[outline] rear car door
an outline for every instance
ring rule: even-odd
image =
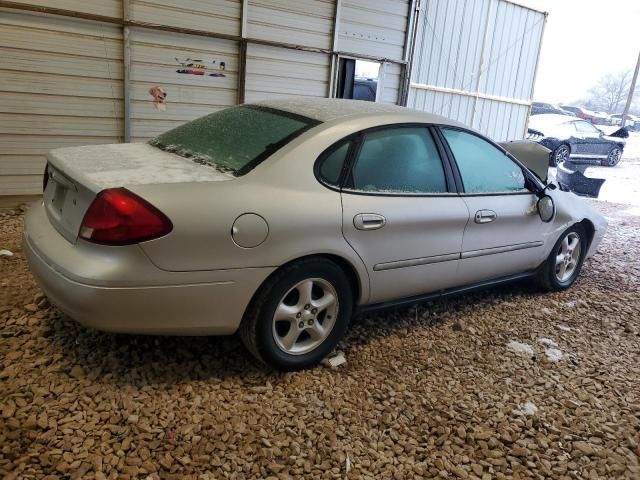
[[[601,131],[588,122],[580,120],[573,122],[576,129],[576,147],[575,152],[576,156],[580,156],[586,158],[601,158],[607,155],[609,144],[604,138]]]
[[[528,187],[528,180],[522,167],[512,160],[504,151],[477,134],[456,128],[441,128],[441,133],[454,160],[454,166],[457,171],[462,197],[470,213],[470,218],[464,234],[458,276],[461,284],[471,284],[517,274],[535,269],[543,260],[543,247],[546,231],[551,227],[540,220],[536,207],[537,197]]]
[[[427,125],[389,125],[388,126],[363,132],[354,140],[348,167],[345,171],[341,195],[343,207],[343,235],[362,259],[368,270],[371,294],[368,303],[377,303],[434,292],[455,285],[463,233],[469,214],[466,205],[456,192],[450,165],[441,160],[441,147]]]

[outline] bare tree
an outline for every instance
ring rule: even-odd
[[[618,73],[608,74],[601,78],[595,86],[589,90],[586,103],[586,107],[609,113],[618,113],[623,107],[627,97],[631,81],[631,70],[619,72]]]

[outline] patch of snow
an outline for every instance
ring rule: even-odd
[[[576,306],[577,305],[577,301],[575,300],[571,300],[573,301],[568,301],[564,303],[565,305],[566,306],[572,308]]]
[[[524,404],[520,404],[517,410],[514,410],[514,414],[515,413],[520,415],[531,416],[535,415],[538,411],[538,407],[534,404],[531,402],[525,402]]]
[[[0,249],[0,256],[11,256],[15,255],[11,251],[6,249],[2,249],[1,251]]]
[[[514,353],[521,355],[530,357],[534,356],[534,350],[530,345],[512,340],[506,345],[507,349]]]
[[[340,352],[328,358],[328,364],[332,367],[337,367],[345,363],[346,363],[346,359],[343,353],[341,352]]]
[[[544,314],[548,316],[551,316],[553,314],[552,310],[546,307],[544,307],[539,310]]]
[[[553,347],[557,346],[557,342],[554,340],[549,338],[543,337],[542,337],[538,339],[538,342],[543,345]]]
[[[128,144],[113,144],[63,148],[52,150],[48,156],[51,163],[65,174],[93,189],[101,189],[114,187],[160,183],[203,182],[208,181],[223,181],[235,178],[232,174],[221,172],[210,166],[206,166],[172,153],[164,151],[144,143],[132,143]]]
[[[545,356],[546,354],[548,360],[552,362],[556,362],[560,361],[563,357],[563,352],[555,348],[547,348],[545,351]]]
[[[556,325],[556,328],[562,331],[568,332],[571,331],[571,328],[568,326],[564,324],[558,324],[560,325]]]

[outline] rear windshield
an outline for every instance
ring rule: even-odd
[[[239,176],[243,175],[303,132],[321,122],[288,112],[255,105],[244,105],[224,109],[185,124],[160,135],[149,142],[154,147],[191,159],[197,163],[211,166],[219,170]]]

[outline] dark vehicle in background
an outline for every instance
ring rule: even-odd
[[[621,129],[609,135],[605,135],[602,131],[590,123],[578,118],[552,114],[530,116],[527,138],[540,144],[551,150],[550,159],[550,165],[555,166],[565,161],[595,163],[605,166],[616,166],[620,160],[625,146],[624,138],[628,137],[628,133],[625,129]]]
[[[549,103],[539,102],[533,102],[531,106],[531,115],[548,114],[556,114],[572,116],[574,114],[570,112],[559,107]]]
[[[376,98],[377,84],[377,80],[365,78],[355,78],[354,81],[353,100],[361,100],[375,102]]]
[[[595,113],[589,110],[582,107],[562,105],[559,106],[563,109],[570,112],[577,117],[588,121],[592,123],[596,123],[596,117]]]

